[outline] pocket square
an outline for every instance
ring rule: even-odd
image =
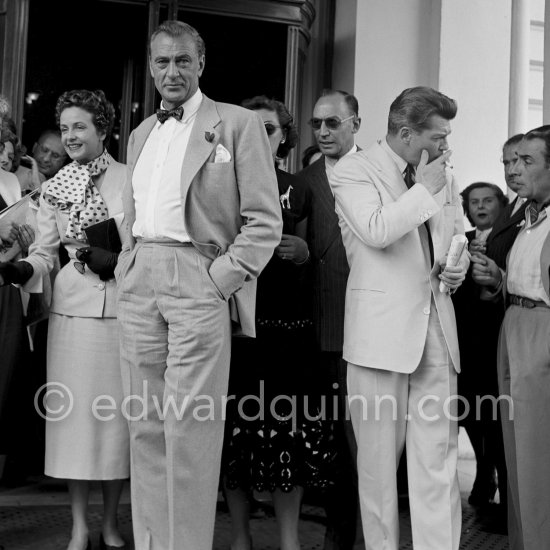
[[[226,163],[231,161],[231,156],[229,152],[223,145],[219,144],[218,144],[216,148],[216,150],[214,162],[217,163]]]

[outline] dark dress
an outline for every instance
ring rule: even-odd
[[[0,454],[5,454],[10,444],[11,435],[9,418],[14,421],[18,409],[16,403],[10,404],[10,395],[13,395],[13,389],[14,375],[24,367],[28,352],[28,340],[20,293],[19,289],[11,285],[0,286]],[[8,206],[0,194],[0,212]]]
[[[321,404],[320,391],[314,371],[314,339],[310,302],[309,262],[299,266],[274,255],[258,279],[256,315],[256,338],[233,338],[229,389],[229,395],[236,397],[228,402],[228,407],[222,466],[222,473],[228,488],[255,489],[259,491],[279,489],[287,493],[297,485],[325,489],[329,484],[334,454],[332,425],[318,418]],[[285,172],[276,170],[280,196],[287,193],[290,185],[290,208],[283,208],[283,233],[295,234],[297,224],[302,218],[305,207],[306,194],[302,180]]]

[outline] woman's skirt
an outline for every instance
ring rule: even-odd
[[[119,356],[119,341],[117,320],[113,318],[87,318],[73,317],[51,313],[49,325],[47,363],[48,379],[47,391],[42,393],[41,399],[46,406],[46,444],[45,473],[51,477],[84,480],[106,480],[123,479],[129,477],[129,433],[127,421],[121,411],[123,395]]]

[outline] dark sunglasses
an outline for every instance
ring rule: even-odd
[[[270,136],[274,134],[276,130],[276,129],[281,128],[281,126],[277,126],[272,124],[273,123],[266,123],[264,124],[267,135]]]
[[[354,114],[341,120],[338,116],[333,116],[325,118],[311,118],[307,123],[315,130],[319,130],[324,122],[327,129],[332,130],[336,130],[340,127],[342,123],[355,117],[355,114]]]

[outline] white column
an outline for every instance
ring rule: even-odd
[[[530,34],[530,6],[528,0],[512,0],[511,40],[509,102],[509,121],[508,132],[510,136],[528,130],[529,84]]]
[[[543,79],[543,124],[550,124],[550,2],[545,2],[544,41],[544,63],[543,72],[544,70]]]

